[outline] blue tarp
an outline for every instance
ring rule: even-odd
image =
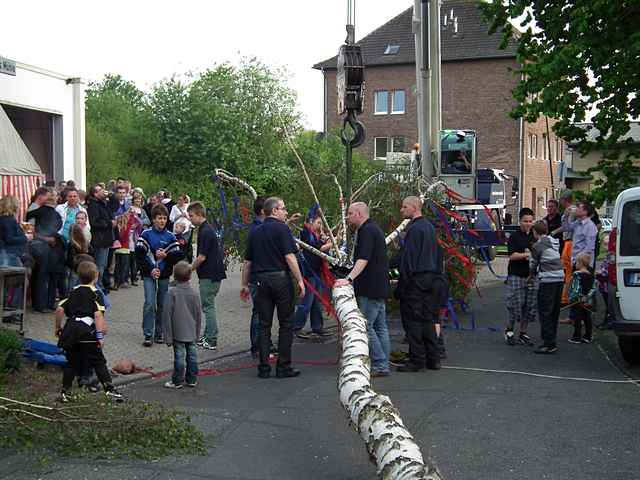
[[[35,361],[38,363],[58,365],[61,366],[65,366],[67,362],[63,350],[54,344],[29,338],[24,338],[24,351],[23,356],[27,359]]]

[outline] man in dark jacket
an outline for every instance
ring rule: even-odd
[[[92,236],[91,245],[94,249],[94,253],[99,274],[98,284],[102,289],[106,291],[109,284],[108,273],[107,271],[109,250],[112,246],[114,241],[114,229],[116,222],[112,211],[107,204],[107,192],[99,185],[95,185],[91,188],[87,209]]]
[[[61,238],[58,233],[62,226],[62,219],[55,209],[55,194],[50,190],[45,196],[45,203],[40,206],[35,205],[27,214],[26,221],[35,221],[35,236],[30,245],[30,252],[36,262],[32,280],[32,304],[34,310],[43,313],[53,312],[55,308],[56,286],[56,274],[55,261],[60,257],[64,259],[64,251]]]
[[[422,215],[423,200],[413,195],[404,199],[401,209],[403,218],[411,220],[408,227],[401,252],[399,293],[402,319],[409,343],[409,363],[398,368],[398,372],[414,372],[424,370],[425,366],[429,369],[440,370],[440,360],[437,345],[437,338],[435,325],[438,321],[439,310],[442,303],[443,285],[441,276],[442,268],[435,230],[431,222]]]

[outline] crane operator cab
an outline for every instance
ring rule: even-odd
[[[439,169],[440,179],[446,183],[449,188],[467,199],[475,199],[476,156],[476,136],[475,131],[469,130],[442,130],[440,135],[441,141],[441,153]]]

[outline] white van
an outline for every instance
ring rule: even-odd
[[[621,192],[616,200],[613,217],[613,227],[609,239],[609,303],[614,315],[613,327],[618,337],[619,346],[623,357],[628,363],[633,365],[640,364],[640,187],[634,187]]]

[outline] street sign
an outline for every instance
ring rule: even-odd
[[[16,62],[3,57],[0,57],[0,73],[1,73],[14,76],[16,75]]]

